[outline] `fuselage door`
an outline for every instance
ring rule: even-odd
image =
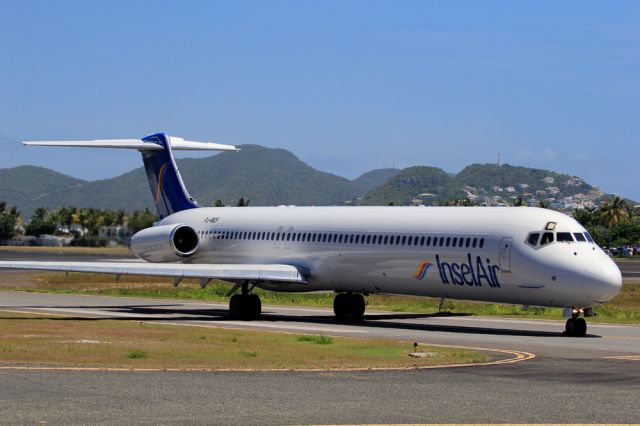
[[[499,260],[500,268],[502,272],[511,272],[510,257],[513,238],[509,237],[505,237],[500,240],[499,255]]]

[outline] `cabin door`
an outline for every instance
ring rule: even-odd
[[[500,240],[499,255],[499,265],[502,272],[511,272],[510,258],[512,243],[513,239],[510,237],[505,237]]]

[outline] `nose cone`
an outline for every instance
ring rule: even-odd
[[[586,268],[585,279],[583,285],[587,296],[593,301],[597,303],[602,303],[607,302],[614,298],[620,292],[622,285],[622,275],[617,265],[608,257],[596,262]]]

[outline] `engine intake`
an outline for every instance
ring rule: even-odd
[[[189,226],[181,224],[173,224],[171,225],[163,225],[145,229],[134,234],[131,240],[131,251],[139,258],[151,262],[168,262],[181,260],[192,255],[198,250],[199,244],[199,239],[195,230]]]

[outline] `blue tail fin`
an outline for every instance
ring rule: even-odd
[[[171,214],[184,210],[199,207],[196,201],[191,197],[187,191],[180,175],[173,156],[169,137],[166,134],[160,133],[148,136],[141,140],[157,144],[165,148],[161,150],[145,150],[141,151],[144,165],[158,214],[161,219]]]

